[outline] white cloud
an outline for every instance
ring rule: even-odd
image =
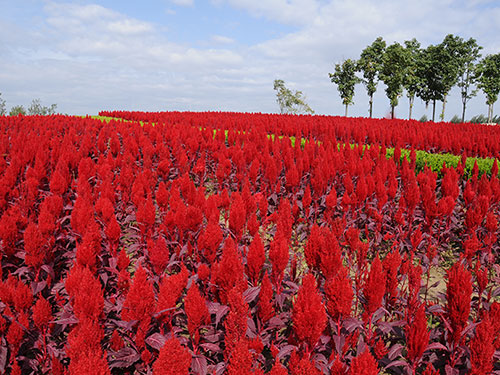
[[[170,0],[171,2],[172,3],[179,6],[194,6],[194,0]]]
[[[235,40],[229,37],[220,35],[212,35],[211,39],[212,41],[213,42],[219,44],[231,44],[235,42]]]

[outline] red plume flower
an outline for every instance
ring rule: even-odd
[[[352,302],[354,295],[351,279],[349,277],[347,269],[342,265],[337,274],[326,282],[325,289],[325,295],[327,299],[327,310],[334,321],[348,317],[350,315],[352,307]]]
[[[266,322],[275,315],[275,312],[272,301],[273,297],[273,292],[272,285],[270,281],[267,272],[263,278],[259,295],[258,306],[258,314],[262,321]]]
[[[249,248],[247,256],[247,273],[251,281],[254,285],[259,281],[262,270],[262,268],[266,258],[265,255],[265,251],[260,236],[255,236]]]
[[[53,319],[52,316],[52,309],[50,304],[43,296],[38,299],[36,303],[33,307],[33,320],[37,328],[41,331],[48,326],[49,321]]]
[[[293,307],[293,313],[292,318],[294,331],[300,341],[305,342],[308,346],[309,350],[313,349],[326,326],[327,318],[325,308],[320,295],[316,287],[316,280],[312,274],[307,274],[304,278]]]
[[[467,270],[462,262],[456,262],[448,272],[447,295],[448,316],[450,321],[452,332],[451,338],[455,343],[459,343],[462,331],[466,326],[469,317],[472,291],[471,273]]]
[[[161,311],[173,308],[175,307],[182,293],[186,286],[189,273],[187,269],[183,265],[179,273],[162,278],[160,285],[158,300],[157,311]],[[171,311],[166,311],[160,315],[160,319],[167,320],[169,319],[173,312]]]
[[[480,324],[476,328],[476,332],[474,338],[470,341],[471,357],[471,375],[482,375],[491,374],[493,367],[495,348],[494,343],[496,333],[490,320],[489,316],[486,316]]]
[[[209,314],[205,299],[200,293],[198,288],[196,284],[192,284],[185,297],[184,306],[188,321],[188,330],[191,336],[194,337],[197,343],[199,338],[198,330],[200,326],[209,322],[210,320],[210,314]]]
[[[244,300],[241,291],[237,288],[233,288],[229,293],[228,300],[230,311],[226,318],[224,325],[225,327],[225,333],[224,340],[226,348],[225,349],[225,356],[229,357],[233,351],[238,345],[246,337],[248,313],[249,313],[248,305]]]
[[[383,297],[385,293],[386,285],[386,281],[385,274],[383,271],[381,262],[378,255],[376,255],[371,267],[364,289],[365,305],[365,316],[369,317],[381,306]]]
[[[349,375],[378,375],[379,373],[377,362],[368,349],[366,349],[363,353],[357,356],[352,360],[348,374]]]
[[[424,305],[422,304],[415,313],[414,317],[408,322],[408,326],[406,327],[407,345],[407,357],[410,363],[414,365],[419,361],[422,356],[424,351],[428,345],[429,341],[429,332],[427,328],[427,322]]]
[[[179,340],[174,336],[167,340],[159,352],[158,358],[153,366],[153,375],[188,375],[191,364],[192,358],[187,348],[181,346]]]

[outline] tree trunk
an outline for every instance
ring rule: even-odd
[[[464,100],[463,104],[462,115],[462,123],[466,122],[465,121],[466,106],[466,102]]]
[[[373,101],[373,93],[370,97],[369,104],[369,117],[372,118]]]
[[[435,122],[435,113],[436,101],[434,98],[433,103],[433,108],[432,117],[432,121]]]
[[[443,101],[442,112],[440,116],[441,121],[444,121],[445,112],[445,108],[447,100],[447,95],[444,95]]]
[[[345,117],[347,117],[348,113],[348,104],[346,104],[345,107]]]
[[[395,106],[393,105],[391,105],[391,119],[394,119],[395,111]]]
[[[492,122],[493,112],[493,104],[489,104],[488,115],[488,123],[491,123]]]
[[[409,120],[413,119],[412,118],[412,110],[414,103],[414,96],[410,96],[409,99]]]

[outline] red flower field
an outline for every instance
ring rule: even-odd
[[[228,113],[187,113],[101,112],[116,119],[106,122],[96,119],[65,116],[0,117],[0,374],[310,374],[500,374],[500,286],[499,247],[500,184],[497,160],[486,174],[476,166],[467,174],[462,163],[456,168],[443,166],[439,174],[426,167],[416,170],[415,150],[486,158],[500,156],[500,128],[477,125],[438,124],[399,120],[375,120],[334,117]],[[401,149],[413,150],[409,159],[401,156]],[[395,147],[394,157],[386,157],[389,147]]]

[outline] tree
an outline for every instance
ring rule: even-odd
[[[442,54],[441,57],[440,64],[443,88],[443,103],[442,112],[440,116],[441,121],[444,121],[445,109],[448,94],[451,89],[457,82],[460,72],[460,66],[462,57],[464,53],[464,40],[460,37],[448,34],[441,44],[442,49],[440,50]]]
[[[347,59],[341,64],[335,64],[335,73],[329,73],[329,75],[331,82],[337,84],[337,88],[339,92],[344,105],[345,105],[345,117],[348,113],[348,106],[353,103],[353,99],[355,92],[355,85],[361,82],[360,78],[356,76],[357,64],[355,60]]]
[[[493,115],[493,104],[497,101],[500,90],[500,53],[492,55],[488,55],[478,63],[476,77],[478,87],[483,91],[486,96],[486,103],[488,106],[488,122],[491,122]]]
[[[403,85],[406,90],[409,101],[409,119],[413,118],[412,117],[412,111],[414,103],[415,96],[419,89],[422,84],[422,82],[418,74],[418,66],[420,62],[421,55],[420,44],[414,37],[411,41],[405,41],[405,51],[407,55],[407,63],[406,72],[404,76]]]
[[[50,115],[54,114],[57,106],[56,104],[52,104],[50,107],[42,106],[40,100],[41,99],[33,99],[31,104],[27,111],[28,115]]]
[[[363,73],[363,82],[366,88],[369,99],[369,117],[372,118],[373,102],[373,96],[376,91],[379,78],[379,72],[381,68],[383,55],[386,47],[386,43],[382,37],[378,37],[372,44],[364,49],[361,53],[360,59],[357,61],[357,69]]]
[[[402,94],[406,71],[408,63],[408,57],[404,47],[397,43],[395,43],[387,47],[383,57],[381,70],[379,75],[381,80],[386,84],[386,94],[390,101],[391,107],[391,118],[394,118],[394,112],[395,108],[398,104],[398,99]]]
[[[475,83],[476,79],[475,70],[475,63],[481,56],[480,51],[482,47],[478,45],[475,39],[471,38],[463,43],[460,49],[459,66],[459,70],[457,86],[460,87],[463,107],[462,112],[462,122],[466,121],[465,120],[466,105],[469,100],[477,94],[477,89],[471,91],[471,86]]]
[[[433,108],[432,121],[435,121],[435,111],[436,101],[440,101],[444,99],[444,87],[442,77],[442,70],[440,66],[440,60],[443,53],[441,45],[429,45],[427,48],[421,51],[420,56],[419,63],[417,67],[417,73],[418,79],[422,82],[416,93],[426,104],[426,107],[432,100]]]
[[[6,104],[5,99],[4,101],[1,97],[1,92],[0,95],[0,116],[5,115],[6,113]]]
[[[16,116],[20,114],[22,115],[26,115],[26,109],[21,105],[17,105],[12,107],[9,113],[10,116]]]
[[[305,101],[305,97],[301,91],[297,91],[296,90],[294,94],[290,89],[286,88],[284,81],[280,79],[274,79],[274,88],[277,92],[277,102],[280,108],[280,114],[287,113],[297,114],[302,113],[309,113],[313,114],[314,112]]]

